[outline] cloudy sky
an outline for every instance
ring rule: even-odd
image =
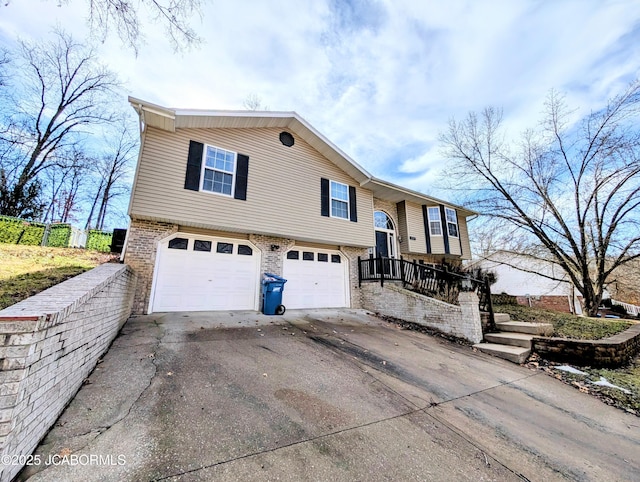
[[[601,107],[606,99],[640,74],[640,0],[495,0],[473,1],[399,0],[377,1],[353,0],[214,0],[204,8],[202,18],[194,17],[193,26],[205,42],[188,53],[175,53],[157,25],[145,21],[146,42],[136,56],[113,35],[98,49],[103,60],[123,78],[127,94],[165,106],[208,109],[242,109],[247,95],[257,95],[269,110],[295,110],[374,175],[425,192],[435,193],[437,174],[447,167],[439,154],[437,138],[451,117],[463,118],[468,111],[491,105],[503,107],[509,132],[516,133],[537,123],[545,95],[552,88],[565,92],[569,103],[583,113]],[[0,5],[0,43],[10,47],[16,38],[35,39],[45,37],[56,22],[79,39],[86,37],[87,0],[11,0]]]

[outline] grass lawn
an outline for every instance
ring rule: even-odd
[[[605,338],[624,331],[633,324],[628,320],[601,318],[579,317],[575,315],[517,305],[494,305],[494,312],[499,313],[505,313],[509,314],[512,320],[517,321],[550,323],[554,325],[554,336],[573,339],[586,339],[593,340]]]
[[[548,364],[541,367],[547,373],[577,388],[584,393],[588,393],[600,399],[606,404],[615,406],[634,414],[640,417],[640,355],[637,355],[633,361],[627,366],[613,369],[607,368],[575,367],[587,375],[568,373],[554,368],[557,364]],[[610,383],[623,389],[597,385],[591,382],[601,381],[601,376]]]
[[[560,371],[554,368],[558,363],[543,362],[540,367],[553,376],[583,391],[599,398],[606,403],[628,411],[640,416],[640,353],[628,366],[613,369],[582,367],[576,367],[588,375],[573,374]],[[626,330],[633,323],[627,320],[581,317],[569,314],[517,305],[501,305],[496,304],[493,309],[497,313],[508,313],[513,321],[538,322],[552,323],[554,327],[554,336],[575,339],[598,339],[605,338]],[[611,387],[595,385],[591,383],[599,380],[602,376],[610,383],[625,389],[630,393]],[[534,361],[533,366],[538,367],[539,363]]]
[[[0,244],[0,310],[24,299],[114,258],[113,255],[81,249],[40,247],[41,246],[25,246],[6,244]]]

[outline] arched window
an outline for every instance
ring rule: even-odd
[[[389,230],[394,230],[394,227],[392,221],[389,216],[385,213],[381,211],[375,211],[374,216],[374,224],[375,228]]]

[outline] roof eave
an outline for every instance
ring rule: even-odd
[[[361,166],[294,111],[255,111],[180,109],[170,109],[129,96],[129,102],[141,117],[145,125],[166,130],[172,132],[180,128],[232,128],[277,127],[289,129],[326,157],[360,183],[370,179],[371,175]]]
[[[459,205],[430,196],[424,194],[392,183],[378,178],[371,178],[360,185],[366,187],[372,191],[376,197],[386,198],[384,196],[390,197],[389,192],[391,191],[396,193],[405,200],[407,200],[421,204],[428,203],[441,204],[455,209],[466,218],[467,217],[478,215],[479,213]]]

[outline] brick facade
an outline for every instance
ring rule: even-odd
[[[560,312],[573,313],[568,296],[562,295],[554,295],[550,296],[544,295],[542,296],[533,296],[529,298],[522,296],[518,296],[516,297],[518,304],[525,306],[530,306],[534,308],[546,309]],[[578,302],[581,302],[582,297],[576,297]]]
[[[376,313],[404,320],[435,329],[439,331],[477,343],[483,338],[478,299],[475,293],[460,292],[459,306],[453,305],[406,290],[394,283],[385,283],[383,288],[379,283],[367,282],[361,286],[362,307]]]
[[[124,261],[134,270],[138,280],[133,306],[133,313],[138,314],[145,313],[149,305],[150,295],[156,258],[157,246],[159,241],[178,231],[178,224],[173,224],[141,220],[132,220],[129,229]]]
[[[368,257],[368,251],[367,249],[351,247],[341,247],[340,251],[348,258],[349,264],[349,277],[350,287],[351,307],[355,309],[358,308],[363,308],[363,304],[361,290],[359,287],[358,264],[358,257],[364,258]]]
[[[132,220],[124,260],[136,273],[138,280],[138,286],[134,297],[133,314],[142,314],[147,312],[149,304],[157,251],[157,246],[160,241],[179,231],[179,225],[139,220]],[[280,276],[283,272],[283,265],[286,253],[296,245],[296,241],[288,238],[251,234],[248,239],[261,253],[260,273],[270,272]],[[357,260],[358,256],[366,257],[368,252],[366,248],[360,248],[340,246],[326,247],[341,252],[346,258],[349,264],[350,308],[360,308],[362,303],[358,283],[358,269]],[[219,232],[214,231],[199,230],[203,235],[218,236]],[[225,236],[234,237],[233,233],[226,233]]]
[[[291,249],[295,245],[295,241],[291,239],[277,237],[258,235],[250,235],[249,239],[261,252],[261,265],[260,269],[261,273],[268,272],[281,276],[283,272],[283,261],[287,251]]]
[[[28,455],[33,451],[96,365],[97,361],[106,351],[131,312],[136,279],[130,268],[120,264],[105,264],[0,311],[0,337],[3,341],[0,352],[0,455]],[[18,465],[0,467],[0,481],[10,481],[22,467]]]

